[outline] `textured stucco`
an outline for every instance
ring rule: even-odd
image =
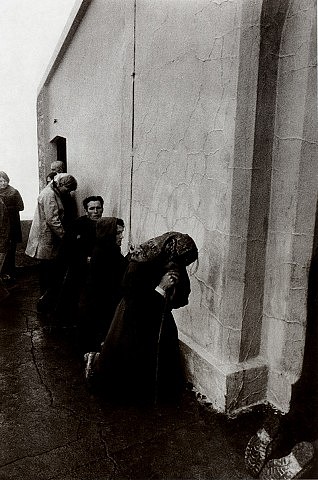
[[[42,176],[56,154],[51,141],[58,135],[67,138],[68,171],[78,178],[77,204],[88,194],[102,194],[105,199],[105,215],[120,215],[126,221],[126,242],[136,243],[168,230],[180,230],[193,236],[199,248],[199,262],[196,269],[191,268],[191,292],[189,305],[175,312],[181,339],[182,351],[189,378],[211,401],[216,409],[230,411],[268,400],[286,412],[288,408],[292,383],[299,377],[305,343],[307,278],[312,246],[317,194],[317,155],[315,1],[237,0],[230,1],[132,0],[87,0],[82,3],[81,18],[66,39],[41,88],[38,105],[40,172]]]
[[[160,2],[154,10],[152,2],[142,1],[137,3],[135,120],[136,124],[133,209],[134,238],[143,239],[166,230],[185,230],[194,237],[200,250],[199,268],[192,282],[193,291],[189,308],[178,316],[180,330],[216,357],[222,356],[226,362],[238,359],[241,336],[242,306],[249,192],[250,187],[258,63],[260,7],[256,2],[183,2],[171,1]],[[196,317],[200,311],[200,329]],[[247,97],[247,85],[252,93]]]
[[[275,127],[275,136],[273,144],[273,158],[271,203],[266,263],[266,276],[263,325],[263,352],[266,356],[273,372],[270,383],[269,398],[274,404],[281,395],[282,387],[287,378],[294,383],[299,377],[302,366],[304,342],[306,329],[308,272],[311,257],[316,209],[317,189],[317,156],[318,152],[317,133],[316,42],[315,2],[296,2],[291,2],[285,23],[280,50],[278,75]],[[281,376],[287,377],[282,382]]]
[[[260,23],[260,41],[257,100],[255,116],[255,130],[249,213],[244,294],[244,314],[242,325],[240,356],[241,362],[258,356],[261,338],[263,299],[266,250],[272,174],[272,149],[274,134],[277,75],[280,44],[285,17],[288,6],[287,0],[267,0],[263,2]]]

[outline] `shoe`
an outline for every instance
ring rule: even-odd
[[[47,294],[45,292],[39,299],[37,303],[37,311],[41,313],[47,313],[51,311],[52,307]]]
[[[37,303],[36,307],[38,312],[41,313],[46,313],[50,311],[48,304],[41,298],[40,298]]]
[[[282,458],[269,460],[261,472],[260,479],[265,480],[272,480],[281,479],[286,480],[304,478],[303,476],[311,469],[314,456],[314,448],[312,444],[308,442],[302,442],[294,446],[290,454]]]
[[[245,465],[247,470],[252,476],[257,477],[271,454],[276,443],[279,426],[279,418],[274,416],[267,419],[264,423],[263,427],[257,431],[255,435],[252,436],[247,445],[245,451]]]
[[[6,274],[4,274],[0,276],[2,277],[1,278],[3,282],[7,282],[11,280],[11,279],[10,275]]]
[[[17,279],[15,277],[8,274],[3,274],[1,277],[3,282],[8,285],[13,285],[17,283]]]
[[[84,355],[85,369],[85,378],[88,383],[92,383],[91,382],[94,376],[94,371],[93,367],[95,362],[99,355],[99,353],[97,352],[89,352]]]

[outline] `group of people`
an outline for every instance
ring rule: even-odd
[[[187,305],[191,289],[187,267],[198,259],[198,249],[193,239],[188,234],[172,231],[153,238],[137,246],[131,246],[128,255],[122,256],[121,247],[125,225],[122,219],[114,217],[103,217],[104,201],[100,195],[89,196],[83,200],[84,215],[75,218],[71,193],[77,189],[77,179],[65,172],[63,162],[54,162],[45,187],[40,193],[25,253],[39,261],[39,279],[41,296],[36,307],[41,312],[51,312],[71,318],[77,322],[82,332],[85,376],[89,386],[106,394],[110,400],[148,405],[164,402],[178,401],[184,386],[184,378],[180,359],[177,327],[171,311]],[[247,470],[254,476],[266,480],[270,478],[295,478],[311,466],[316,445],[304,440],[296,444],[287,456],[269,459],[277,438],[283,438],[282,430],[291,432],[295,421],[291,418],[283,426],[273,417],[252,436],[246,447],[245,460]],[[22,199],[18,191],[9,185],[10,180],[6,172],[0,172],[0,300],[5,295],[6,287],[15,282],[15,254],[17,243],[22,240],[19,213],[24,208]]]
[[[85,375],[89,386],[103,390],[115,401],[136,401],[140,403],[175,400],[179,397],[183,386],[182,368],[179,356],[178,332],[171,311],[187,304],[190,291],[190,283],[186,267],[198,259],[198,251],[195,243],[189,235],[177,232],[168,232],[131,249],[126,256],[121,253],[121,245],[125,226],[123,219],[103,216],[104,201],[100,195],[89,196],[83,200],[84,215],[71,220],[72,193],[77,187],[77,181],[73,176],[63,172],[52,172],[47,185],[40,193],[25,253],[39,261],[39,279],[41,296],[37,304],[38,311],[65,315],[76,321],[81,331],[82,349],[85,361]]]

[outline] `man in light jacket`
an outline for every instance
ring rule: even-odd
[[[63,194],[69,193],[76,190],[77,186],[77,181],[73,176],[65,173],[61,173],[56,176],[39,194],[35,213],[31,228],[25,253],[29,256],[40,260],[40,274],[39,276],[41,296],[37,305],[39,311],[46,311],[51,308],[55,290],[58,280],[58,276],[56,260],[61,242],[65,233],[63,225],[64,212],[64,208],[62,200]]]

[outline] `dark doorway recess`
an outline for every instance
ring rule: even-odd
[[[56,136],[51,142],[54,146],[55,144],[56,152],[56,159],[57,161],[61,161],[64,163],[65,167],[65,171],[67,172],[67,145],[66,138],[65,138],[61,136]]]

